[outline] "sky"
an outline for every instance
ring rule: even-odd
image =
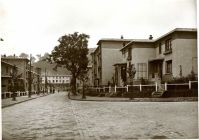
[[[0,53],[8,55],[14,54],[18,55],[23,52],[25,53],[34,55],[39,54],[43,55],[46,52],[50,53],[57,44],[58,46],[58,39],[62,36],[76,32],[88,34],[90,37],[88,47],[93,48],[97,47],[97,42],[102,38],[120,38],[122,34],[125,39],[147,39],[151,33],[155,39],[176,28],[197,28],[196,13],[196,0],[0,0],[0,37],[5,41],[0,41]]]

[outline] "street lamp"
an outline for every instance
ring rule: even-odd
[[[30,98],[31,97],[31,93],[32,87],[31,88],[32,84],[31,70],[31,65],[32,57],[30,53],[30,61],[29,74],[29,90],[28,88],[29,92],[28,97]]]

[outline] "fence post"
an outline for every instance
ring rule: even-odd
[[[116,84],[115,86],[115,94],[116,92]]]
[[[156,93],[158,91],[157,82],[155,83],[156,89]]]
[[[127,93],[128,91],[128,84],[126,87]]]
[[[165,91],[167,91],[167,83],[165,81]]]
[[[104,93],[105,91],[105,87],[103,87]]]
[[[191,90],[191,81],[189,81],[189,90]]]
[[[140,93],[142,90],[142,85],[140,83]]]

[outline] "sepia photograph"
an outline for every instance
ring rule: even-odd
[[[120,140],[143,139],[198,139],[198,51],[197,20],[198,0],[193,0],[0,0],[0,34],[1,100],[1,115],[0,136],[2,140]]]

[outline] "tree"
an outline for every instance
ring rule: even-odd
[[[40,54],[35,55],[38,57],[39,61],[46,61],[47,58],[48,60],[49,55],[50,54],[46,52],[43,56]]]
[[[41,54],[37,54],[36,56],[40,62],[41,59]]]
[[[11,78],[11,86],[12,96],[12,100],[15,101],[16,99],[16,91],[17,91],[19,87],[18,88],[18,83],[19,79],[22,75],[23,74],[18,75],[18,71],[16,65],[14,65],[12,70],[10,74]]]
[[[24,58],[29,58],[29,55],[25,53],[21,53],[19,56],[19,57]]]
[[[62,36],[58,41],[59,41],[59,45],[55,47],[49,56],[48,59],[50,62],[55,62],[57,67],[60,66],[64,66],[67,70],[71,72],[72,76],[71,83],[71,90],[74,95],[76,95],[76,79],[79,78],[82,73],[87,69],[88,61],[87,55],[88,53],[88,47],[87,49],[88,43],[89,35],[83,34],[85,33],[79,34],[76,31],[75,33]]]
[[[83,71],[82,72],[79,77],[78,79],[82,82],[82,99],[86,99],[85,90],[85,86],[87,86],[88,76],[88,68]]]
[[[34,63],[35,63],[36,59],[34,56],[31,56],[31,62]]]

